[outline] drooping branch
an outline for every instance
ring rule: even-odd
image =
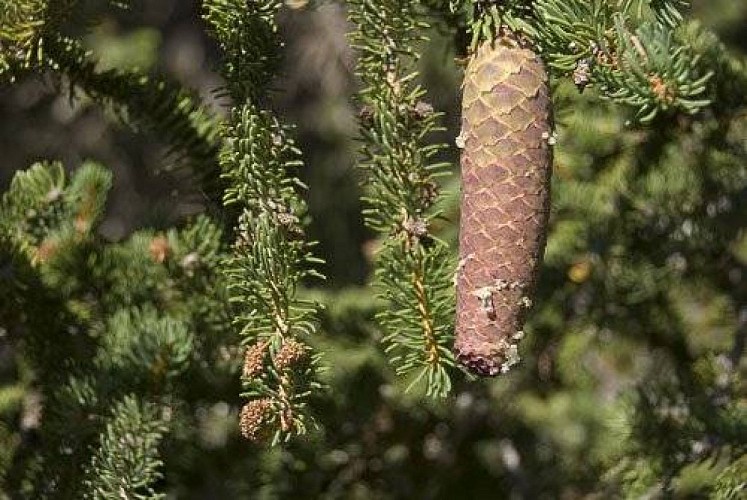
[[[276,0],[249,2],[234,0],[212,0],[205,3],[205,18],[223,51],[226,89],[235,102],[230,121],[223,130],[223,148],[221,154],[222,177],[227,183],[224,198],[225,205],[238,208],[239,214],[232,257],[226,262],[228,286],[236,316],[234,321],[246,349],[242,376],[243,396],[250,399],[241,412],[241,429],[246,438],[256,441],[271,436],[273,444],[305,432],[312,420],[306,409],[309,395],[321,387],[317,380],[319,358],[303,338],[315,333],[318,304],[297,297],[297,288],[307,277],[323,277],[312,268],[319,261],[311,256],[312,243],[305,241],[304,227],[308,217],[306,206],[297,189],[305,187],[290,172],[301,165],[300,154],[290,137],[290,128],[261,106],[278,63],[282,44],[278,36],[275,17],[282,4]]]
[[[356,27],[352,35],[353,44],[359,51],[358,74],[364,84],[359,96],[361,107],[360,131],[363,141],[360,164],[368,175],[365,217],[367,224],[382,236],[382,245],[376,256],[376,274],[382,297],[391,304],[376,316],[385,332],[384,343],[398,374],[412,376],[411,387],[422,381],[426,393],[445,397],[451,384],[447,369],[453,362],[447,347],[452,336],[451,317],[453,309],[450,261],[445,245],[430,233],[430,222],[439,215],[433,206],[439,199],[437,178],[447,171],[448,164],[434,162],[435,155],[444,148],[443,144],[426,144],[430,134],[438,129],[438,115],[424,99],[425,91],[415,83],[417,55],[415,47],[421,41],[427,25],[422,21],[419,2],[356,1],[350,4],[350,18]]]

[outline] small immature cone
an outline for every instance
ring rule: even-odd
[[[457,308],[455,354],[458,361],[476,375],[494,376],[505,372],[518,361],[517,342],[521,337],[525,313],[530,307],[546,239],[552,158],[551,145],[551,105],[546,71],[540,57],[530,49],[522,47],[510,32],[491,42],[483,42],[471,59],[466,70],[463,89],[462,130],[457,142],[461,148],[462,190],[459,249],[460,261],[457,277]]]

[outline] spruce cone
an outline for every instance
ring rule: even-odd
[[[517,342],[521,337],[525,313],[530,306],[546,239],[552,158],[551,145],[551,105],[546,72],[541,59],[531,50],[521,47],[515,36],[509,33],[492,43],[483,42],[471,59],[466,70],[463,89],[462,130],[457,142],[461,148],[462,190],[460,232],[460,262],[457,274],[457,309],[455,355],[460,363],[477,375],[492,376],[505,372],[518,361]]]

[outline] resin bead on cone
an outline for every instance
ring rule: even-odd
[[[454,351],[458,362],[477,375],[494,376],[505,372],[518,361],[517,342],[521,338],[525,314],[532,304],[532,298],[546,240],[552,160],[552,117],[547,75],[542,61],[535,52],[521,46],[513,35],[507,34],[492,42],[483,42],[469,61],[465,74],[463,88],[462,127],[457,143],[461,148],[462,194],[459,245],[460,262],[457,274],[457,313]]]

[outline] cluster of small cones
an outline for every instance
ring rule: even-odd
[[[244,362],[242,372],[242,379],[247,380],[262,377],[268,368],[265,363],[272,363],[274,369],[280,376],[280,384],[287,384],[289,379],[288,371],[293,369],[308,358],[308,348],[302,343],[290,338],[283,340],[282,345],[273,357],[270,353],[270,341],[260,341],[248,347],[244,353]],[[281,399],[277,401],[269,398],[260,398],[249,401],[243,406],[240,416],[240,431],[245,438],[251,441],[262,441],[268,436],[275,420],[279,420],[279,425],[284,432],[290,431],[293,419],[293,411],[289,402]],[[282,394],[286,391],[282,387],[278,392]]]

